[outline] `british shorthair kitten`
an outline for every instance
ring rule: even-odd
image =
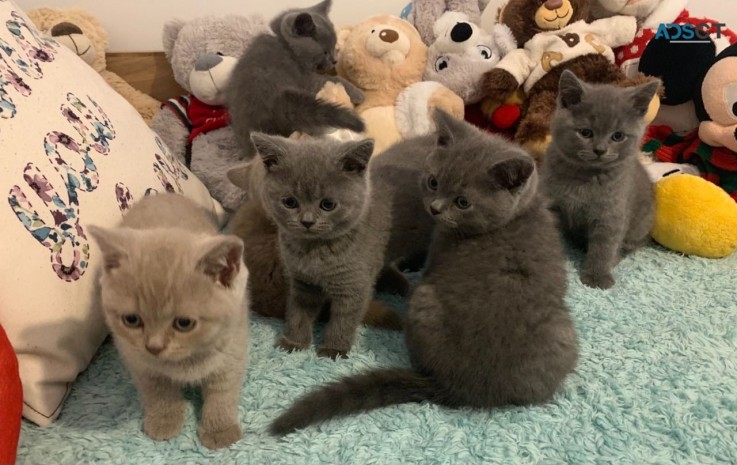
[[[400,403],[428,401],[452,407],[466,406],[482,408],[542,403],[550,400],[568,374],[574,370],[578,355],[576,332],[565,304],[566,275],[562,245],[545,198],[538,191],[538,179],[533,159],[518,146],[480,131],[441,112],[436,112],[437,146],[427,159],[423,188],[424,206],[437,225],[423,278],[411,298],[405,338],[413,368],[378,369],[339,380],[301,398],[271,425],[271,433],[279,435],[336,417]]]
[[[326,0],[309,8],[287,10],[272,20],[271,25],[274,35],[264,34],[257,36],[238,62],[231,77],[227,94],[227,104],[232,120],[232,125],[245,160],[250,160],[256,153],[250,138],[251,131],[255,131],[287,137],[294,132],[318,135],[331,128],[343,128],[358,132],[364,131],[364,124],[353,110],[315,98],[327,82],[341,83],[355,106],[363,101],[363,93],[355,86],[342,78],[319,73],[332,70],[336,61],[336,33],[328,15],[332,0]]]
[[[590,287],[608,289],[616,283],[611,272],[622,256],[635,250],[647,242],[654,220],[654,193],[653,186],[638,158],[641,140],[646,127],[644,117],[659,86],[658,81],[631,88],[621,88],[609,85],[595,85],[582,82],[571,71],[564,71],[560,79],[558,105],[551,124],[553,137],[542,166],[543,187],[552,200],[554,209],[559,215],[562,229],[567,236],[586,247],[586,257],[580,272],[581,282]]]
[[[133,206],[125,216],[120,227],[107,229],[92,226],[88,229],[101,249],[104,264],[100,282],[103,313],[117,349],[138,390],[144,409],[143,431],[154,440],[166,440],[177,436],[183,427],[187,405],[181,391],[184,386],[198,386],[202,389],[203,405],[197,432],[204,446],[212,449],[227,447],[242,436],[238,413],[238,406],[248,358],[248,314],[246,306],[246,282],[248,273],[242,262],[243,242],[235,236],[219,234],[214,218],[202,208],[180,195],[162,194],[145,198]]]

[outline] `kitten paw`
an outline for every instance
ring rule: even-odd
[[[319,348],[317,351],[317,355],[320,357],[328,357],[334,360],[339,358],[344,359],[348,359],[347,350],[342,350],[326,348]]]
[[[143,428],[145,434],[155,441],[163,441],[171,439],[177,436],[182,430],[184,423],[184,414],[170,414],[165,416],[145,416]]]
[[[275,347],[279,348],[289,353],[295,351],[299,351],[307,349],[308,344],[299,344],[292,341],[282,336],[275,345]]]
[[[589,287],[593,288],[604,289],[604,290],[609,289],[615,285],[615,281],[611,273],[607,272],[582,272],[580,278],[583,284]]]
[[[209,449],[218,449],[227,447],[238,441],[242,436],[242,431],[239,425],[235,424],[217,431],[212,431],[201,428],[198,429],[198,435],[202,444]]]

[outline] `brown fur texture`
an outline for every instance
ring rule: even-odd
[[[524,1],[510,0],[504,7],[500,9],[499,16],[499,21],[510,27],[519,46],[522,46],[535,35],[550,29],[542,29],[536,24],[534,19],[537,12],[543,5],[544,2],[537,0],[530,0]],[[586,20],[589,18],[590,0],[563,0],[564,3],[569,3],[573,10],[573,15],[568,22],[568,24],[581,20]]]
[[[258,314],[267,317],[284,319],[286,311],[289,286],[280,253],[277,226],[267,215],[260,203],[253,200],[246,200],[236,212],[227,226],[228,232],[241,238],[244,242],[244,262],[249,272],[248,286],[251,309]],[[397,330],[402,330],[402,319],[380,301],[372,301],[364,317],[363,323],[374,327]],[[328,314],[324,314],[322,319],[327,319]]]

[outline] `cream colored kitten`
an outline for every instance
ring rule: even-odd
[[[202,388],[203,406],[198,431],[202,444],[211,449],[227,447],[242,436],[238,415],[238,405],[248,357],[248,316],[246,300],[247,270],[242,262],[243,242],[236,236],[219,234],[213,217],[190,200],[175,194],[162,194],[145,198],[131,208],[119,228],[107,229],[92,226],[88,228],[100,247],[105,262],[101,280],[102,308],[116,346],[138,389],[144,408],[143,431],[154,440],[166,440],[177,436],[184,425],[186,406],[181,390],[185,386],[198,386]]]

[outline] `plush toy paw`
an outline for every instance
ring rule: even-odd
[[[497,68],[486,73],[484,80],[484,89],[486,97],[497,101],[502,102],[510,98],[519,87],[519,84],[512,74],[502,69]]]
[[[655,185],[656,209],[654,225],[651,235],[655,241],[668,248],[681,253],[709,258],[721,258],[731,255],[737,248],[737,203],[720,187],[700,177],[685,174],[665,177]]]
[[[508,129],[514,126],[521,118],[521,106],[514,104],[502,104],[492,113],[491,120],[495,126],[501,129]]]
[[[336,105],[347,108],[353,108],[350,97],[342,84],[328,81],[325,84],[322,89],[316,94],[316,98],[320,100],[335,104]]]
[[[198,435],[202,444],[209,449],[219,449],[227,447],[238,441],[242,436],[242,431],[239,425],[235,424],[217,431],[213,431],[202,428],[198,429]]]
[[[533,157],[537,161],[541,161],[543,158],[549,146],[552,141],[552,135],[547,134],[544,138],[540,139],[535,139],[526,141],[521,144],[523,148],[527,150]]]

